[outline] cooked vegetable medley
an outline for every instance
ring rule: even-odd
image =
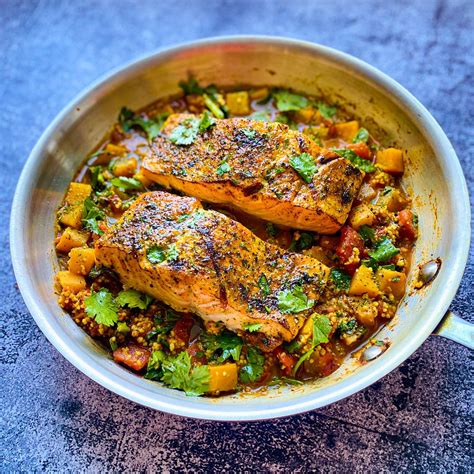
[[[254,390],[274,385],[301,385],[306,380],[327,376],[337,370],[346,356],[365,344],[384,344],[373,337],[379,328],[393,317],[404,293],[412,249],[417,236],[417,216],[411,209],[410,199],[399,184],[405,168],[401,149],[382,146],[371,133],[336,104],[283,89],[258,88],[232,91],[202,86],[192,79],[181,83],[182,95],[155,103],[140,112],[123,108],[107,139],[87,159],[72,182],[57,215],[56,247],[61,269],[57,275],[59,303],[90,336],[101,341],[111,350],[114,360],[146,378],[195,396]]]

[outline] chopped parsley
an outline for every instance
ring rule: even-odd
[[[84,228],[95,233],[99,235],[103,234],[103,232],[99,226],[99,222],[104,220],[106,216],[104,212],[95,204],[91,197],[87,197],[84,202],[82,220],[82,224]]]
[[[86,313],[94,319],[98,324],[102,324],[109,327],[114,325],[118,319],[118,306],[111,293],[107,289],[103,288],[96,292],[92,290],[91,295],[84,299]]]
[[[384,238],[376,243],[373,250],[368,252],[369,255],[375,262],[380,263],[385,262],[389,260],[400,252],[400,250],[394,246],[391,240],[387,237]]]
[[[225,159],[221,161],[221,162],[216,170],[216,172],[218,176],[222,176],[225,174],[230,172],[231,170],[231,168],[228,162],[226,157]]]
[[[364,128],[360,128],[355,136],[352,141],[354,143],[362,142],[367,143],[367,142],[369,138],[369,134],[368,130]]]
[[[293,369],[293,375],[295,375],[302,363],[310,357],[313,353],[316,347],[322,343],[326,343],[329,342],[329,335],[332,329],[331,323],[328,317],[317,314],[312,315],[313,321],[313,332],[310,350],[303,354],[300,358],[295,365]]]
[[[261,275],[258,281],[258,285],[263,295],[268,296],[271,292],[268,282],[267,278],[266,278],[265,274],[261,274]]]
[[[317,106],[320,113],[322,117],[328,120],[330,120],[336,115],[337,111],[337,107],[333,106],[330,106],[322,102],[318,102]]]
[[[163,113],[159,114],[154,117],[146,119],[141,116],[134,114],[134,112],[124,106],[119,113],[119,122],[123,130],[127,133],[132,127],[136,126],[140,127],[146,134],[149,141],[153,140],[157,136],[159,135],[165,121],[169,115],[168,113]]]
[[[253,346],[247,346],[247,364],[243,366],[240,370],[239,375],[240,380],[244,383],[250,383],[258,381],[263,375],[263,370],[265,362],[265,357],[259,349]]]
[[[148,295],[133,289],[124,290],[119,293],[116,298],[116,303],[123,307],[127,306],[130,308],[138,308],[143,310],[147,309],[153,298]]]
[[[318,168],[312,156],[308,153],[302,153],[301,155],[290,158],[289,162],[291,166],[301,177],[306,183],[311,183],[314,176],[317,172]]]
[[[227,331],[225,331],[218,335],[201,334],[201,339],[206,350],[212,352],[212,358],[216,360],[218,363],[222,363],[231,357],[235,362],[239,361],[243,343],[242,339],[237,335]]]
[[[336,268],[332,268],[330,272],[330,277],[336,287],[337,288],[343,290],[348,291],[350,286],[351,280],[351,276],[344,271]]]
[[[308,299],[307,295],[303,291],[302,286],[296,285],[291,289],[287,289],[279,292],[277,298],[278,298],[277,305],[281,312],[286,314],[291,313],[298,313],[304,311],[313,307],[314,303],[314,299]]]
[[[365,172],[370,173],[376,171],[376,167],[369,161],[364,159],[359,156],[353,151],[349,149],[333,149],[334,152],[350,161],[354,166]]]
[[[157,264],[162,263],[167,260],[172,261],[178,259],[179,253],[176,248],[176,244],[172,244],[166,249],[156,245],[151,246],[146,252],[147,258],[152,264]]]
[[[258,323],[245,323],[243,327],[245,328],[243,329],[251,333],[256,332],[260,330],[262,326],[262,324]]]
[[[272,94],[275,99],[277,109],[282,112],[293,111],[297,111],[306,107],[309,105],[309,101],[306,97],[290,92],[287,90],[278,89],[280,90],[275,90]]]

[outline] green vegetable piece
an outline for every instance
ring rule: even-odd
[[[143,310],[147,309],[153,298],[148,295],[133,289],[124,290],[119,293],[116,298],[116,302],[123,307],[127,306],[130,308],[138,308]]]
[[[371,162],[360,157],[353,151],[349,149],[334,149],[333,151],[339,155],[345,158],[349,161],[356,167],[365,172],[370,173],[376,171],[376,168]]]
[[[112,351],[115,351],[118,347],[115,337],[110,337],[109,340],[109,344]]]
[[[355,136],[352,141],[354,143],[362,142],[367,143],[367,142],[369,138],[369,132],[364,128],[360,128]]]
[[[176,127],[174,128],[169,136],[169,140],[173,143],[177,145],[188,145],[192,144],[195,140],[199,132],[199,128],[200,120],[193,118],[188,118]]]
[[[309,101],[306,97],[290,92],[287,90],[276,90],[272,94],[276,101],[276,106],[278,110],[282,112],[291,111],[296,111],[306,107],[309,103]]]
[[[102,174],[103,168],[102,166],[91,166],[89,167],[91,186],[94,191],[100,191],[104,188],[105,184],[105,180]]]
[[[212,113],[216,118],[221,119],[225,118],[225,114],[223,110],[221,108],[217,101],[212,98],[207,94],[203,94],[203,96],[204,102],[206,106]]]
[[[154,117],[146,119],[138,115],[134,114],[134,112],[124,106],[119,113],[119,122],[123,130],[127,133],[134,126],[140,127],[147,135],[149,142],[159,135],[165,121],[169,115],[167,112],[159,114]]]
[[[117,332],[124,334],[130,332],[130,328],[128,326],[125,322],[122,321],[117,323]]]
[[[258,285],[263,295],[268,296],[271,292],[268,282],[267,278],[266,278],[265,274],[262,274],[259,279],[258,281]]]
[[[199,133],[202,133],[212,126],[216,124],[216,120],[210,115],[208,111],[204,111],[200,120],[199,125]]]
[[[98,324],[102,324],[109,327],[113,326],[118,321],[118,306],[110,292],[107,289],[103,288],[96,292],[92,291],[90,296],[84,299],[86,313],[94,319]]]
[[[249,115],[248,118],[253,120],[260,121],[269,122],[271,119],[270,113],[267,111],[256,111]]]
[[[259,349],[253,346],[247,346],[247,364],[243,366],[240,370],[239,375],[240,380],[244,383],[252,383],[258,381],[262,377],[265,361],[265,357]]]
[[[362,238],[363,239],[365,244],[368,245],[372,244],[376,240],[375,233],[374,229],[366,225],[362,225],[358,230],[359,234]]]
[[[139,190],[143,188],[143,187],[142,183],[138,180],[137,179],[128,177],[120,176],[121,177],[116,177],[111,180],[111,184],[122,191],[135,190]]]
[[[306,310],[311,308],[314,304],[314,300],[308,299],[307,295],[303,291],[302,286],[296,285],[291,289],[287,289],[279,292],[277,297],[278,299],[277,305],[281,312],[286,314],[291,313],[298,313]]]
[[[315,239],[313,234],[306,232],[301,232],[298,239],[293,239],[290,245],[289,250],[292,251],[301,251],[310,248],[314,245]]]
[[[199,396],[209,390],[210,374],[208,365],[192,367],[190,355],[185,350],[174,357],[169,356],[161,362],[161,368],[163,372],[161,380],[170,387],[183,390],[189,396]]]
[[[262,324],[258,323],[248,323],[244,324],[244,330],[245,330],[251,333],[256,332],[260,330],[262,326]]]
[[[99,227],[99,222],[105,220],[105,214],[96,204],[91,197],[87,197],[84,202],[83,210],[82,223],[84,228],[93,232],[99,235],[103,234],[103,231]]]
[[[163,375],[163,371],[161,370],[161,366],[163,362],[166,358],[166,354],[161,351],[153,351],[149,359],[146,372],[144,378],[152,380],[160,380]]]
[[[351,276],[344,271],[336,268],[332,268],[330,272],[330,276],[331,280],[335,283],[336,288],[343,290],[348,291],[350,286],[351,280]]]
[[[289,162],[291,166],[301,177],[306,183],[311,183],[314,176],[317,172],[318,168],[312,156],[308,153],[302,153],[301,155],[290,158]]]
[[[185,94],[190,95],[202,95],[204,91],[204,89],[200,87],[196,79],[192,77],[190,77],[188,81],[180,81],[178,85],[182,89]]]
[[[337,328],[337,331],[342,334],[352,334],[356,328],[357,326],[357,321],[354,319],[352,319],[346,322],[344,321],[339,324]]]
[[[218,335],[202,334],[201,339],[206,349],[211,352],[213,357],[217,357],[216,359],[218,363],[222,363],[231,357],[235,362],[239,361],[243,343],[242,339],[236,334],[225,331]]]
[[[369,256],[378,263],[385,262],[389,260],[400,252],[400,250],[394,246],[391,240],[387,237],[384,238],[376,243],[373,250],[368,252]]]
[[[320,113],[325,119],[330,120],[335,116],[337,112],[337,108],[334,106],[330,106],[320,101],[317,105]]]

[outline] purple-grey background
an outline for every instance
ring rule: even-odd
[[[472,0],[324,1],[283,0],[113,1],[0,1],[0,196],[4,205],[0,207],[0,281],[2,300],[0,309],[1,423],[0,470],[5,471],[196,471],[200,472],[253,471],[398,472],[402,471],[465,472],[472,470],[472,353],[450,341],[431,337],[406,363],[379,382],[348,399],[315,412],[273,422],[230,424],[194,421],[155,412],[118,397],[85,377],[64,359],[44,338],[23,303],[12,273],[8,244],[8,223],[12,194],[22,166],[39,135],[66,103],[91,82],[110,69],[156,48],[203,37],[231,34],[267,34],[293,37],[326,44],[359,57],[392,76],[424,103],[446,131],[461,160],[472,196],[474,185],[474,93],[474,4]],[[472,321],[473,308],[474,256],[472,250],[466,273],[452,308],[459,315]]]

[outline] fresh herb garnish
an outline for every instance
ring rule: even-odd
[[[364,128],[360,128],[355,136],[352,141],[354,143],[362,142],[367,143],[367,142],[369,138],[369,134],[368,130]]]
[[[168,113],[162,113],[150,118],[146,119],[138,115],[134,114],[134,112],[124,106],[119,113],[119,122],[122,128],[127,133],[132,127],[137,126],[143,129],[147,135],[149,141],[153,140],[157,136],[159,135],[165,121],[169,115]]]
[[[270,121],[270,113],[266,111],[258,111],[254,112],[247,118],[258,121],[262,121],[266,122]]]
[[[169,309],[164,311],[164,316],[160,314],[154,318],[154,328],[146,335],[146,339],[150,340],[154,338],[158,335],[167,334],[172,330],[176,323],[180,318],[180,316]]]
[[[133,289],[124,290],[119,293],[116,298],[116,303],[123,307],[127,306],[130,308],[138,308],[143,310],[147,309],[153,298],[148,295]]]
[[[304,311],[311,308],[314,304],[314,299],[308,299],[307,295],[303,291],[302,286],[296,285],[291,289],[287,289],[283,290],[278,293],[278,300],[277,305],[281,312],[286,314],[291,313],[296,313]]]
[[[338,333],[343,334],[352,334],[357,326],[357,321],[354,319],[347,321],[340,322],[337,328]]]
[[[222,363],[231,357],[237,363],[239,360],[243,344],[242,340],[237,334],[225,331],[218,335],[204,334],[200,336],[206,349],[212,353],[212,355],[218,363]]]
[[[256,332],[260,330],[262,326],[262,324],[258,323],[245,323],[243,326],[244,330],[247,331],[251,333]]]
[[[362,225],[359,229],[358,232],[361,237],[366,245],[369,245],[375,242],[376,238],[374,229],[366,225]]]
[[[356,167],[365,172],[370,173],[376,171],[376,167],[369,161],[364,159],[359,156],[353,151],[349,149],[334,149],[333,151],[339,155],[345,158],[349,161]]]
[[[330,106],[322,102],[318,102],[317,106],[320,113],[322,117],[328,120],[331,120],[337,112],[337,108],[334,106]]]
[[[161,366],[163,362],[166,358],[166,354],[162,351],[153,351],[149,359],[146,372],[144,378],[152,380],[160,380],[163,375],[163,370],[162,372]]]
[[[215,119],[206,111],[204,111],[200,118],[188,118],[182,121],[179,125],[174,128],[168,138],[173,143],[177,145],[188,145],[192,144],[200,133],[204,133],[205,131],[216,123]]]
[[[331,323],[328,317],[316,314],[312,315],[313,321],[313,332],[310,350],[303,354],[300,358],[295,365],[293,369],[293,375],[295,375],[302,363],[310,357],[313,353],[316,347],[322,343],[327,343],[329,340],[329,335],[332,329]]]
[[[117,323],[117,332],[124,334],[130,332],[130,329],[126,323],[126,322],[121,321]]]
[[[99,222],[104,220],[106,216],[104,212],[95,204],[91,197],[87,197],[84,201],[83,210],[82,220],[82,224],[84,228],[93,232],[99,235],[103,234],[103,232],[99,226]]]
[[[336,288],[347,291],[349,289],[351,281],[351,276],[344,271],[336,268],[332,268],[330,272],[330,277],[336,287]]]
[[[96,292],[92,291],[90,295],[84,299],[86,313],[94,319],[98,324],[102,324],[109,327],[114,325],[118,319],[118,306],[110,292],[107,289],[103,288]]]
[[[244,383],[250,383],[255,382],[259,380],[263,374],[263,370],[265,362],[265,357],[257,347],[251,346],[247,346],[247,364],[243,366],[240,370],[239,375],[240,380]]]
[[[139,180],[131,177],[120,176],[114,178],[110,181],[113,186],[121,190],[121,191],[136,190],[142,189],[143,185]]]
[[[166,249],[156,245],[151,246],[146,252],[147,258],[152,264],[158,264],[163,262],[167,260],[172,261],[178,259],[179,253],[176,248],[176,244],[172,244]]]
[[[268,296],[271,292],[266,275],[262,273],[258,281],[258,285],[263,295]]]
[[[309,105],[309,100],[305,97],[291,92],[287,90],[275,90],[272,94],[276,101],[276,106],[278,110],[282,112],[293,111],[297,111],[304,108]]]
[[[288,250],[298,252],[310,248],[314,245],[315,241],[315,236],[311,233],[305,232],[301,232],[298,239],[293,239]]]
[[[274,224],[269,222],[266,225],[266,231],[268,235],[274,238],[278,235],[278,230]]]
[[[302,153],[301,155],[290,158],[289,162],[291,166],[302,178],[306,183],[311,183],[314,176],[317,172],[318,168],[312,156],[308,153]]]
[[[89,167],[91,186],[94,191],[98,191],[102,190],[105,184],[105,180],[102,174],[103,169],[102,166],[91,166]]]
[[[401,251],[394,246],[391,240],[387,237],[384,238],[376,243],[373,250],[368,252],[369,256],[378,263],[386,262],[396,255]]]
[[[222,176],[225,174],[230,172],[231,170],[231,168],[228,162],[226,157],[224,160],[222,160],[218,167],[217,166],[216,172],[218,176]]]
[[[241,129],[241,133],[243,133],[247,138],[251,139],[255,138],[255,137],[257,133],[256,131],[251,129],[246,128],[242,128],[244,129]]]

